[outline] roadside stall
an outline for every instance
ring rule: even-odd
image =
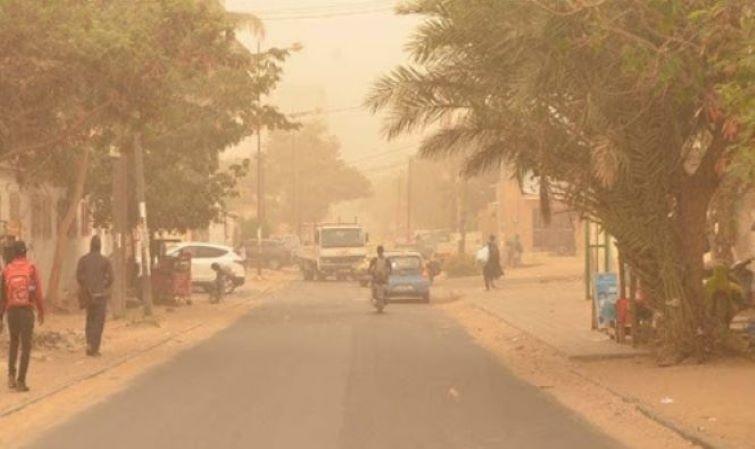
[[[152,271],[152,288],[156,301],[162,303],[173,304],[184,302],[189,306],[192,302],[191,295],[192,291],[191,260],[191,254],[186,251],[181,251],[177,256],[170,256],[166,254],[167,244],[175,241],[170,240],[155,241],[157,252],[156,262],[153,266]]]

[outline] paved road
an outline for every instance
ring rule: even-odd
[[[371,312],[364,289],[336,283],[296,284],[272,297],[232,327],[138,379],[130,388],[43,436],[32,448],[37,449],[369,449],[564,449],[613,449],[619,446],[532,387],[514,377],[466,335],[463,330],[430,306],[419,304],[391,304],[383,316]]]

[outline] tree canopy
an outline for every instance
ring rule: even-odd
[[[278,131],[271,134],[266,147],[266,173],[265,177],[267,193],[276,209],[270,212],[278,216],[278,220],[293,225],[300,223],[317,222],[327,217],[331,204],[360,198],[371,195],[371,185],[368,179],[357,169],[348,165],[342,158],[339,143],[335,137],[329,134],[326,125],[319,121],[311,121],[304,124],[300,130],[293,132]]]
[[[752,2],[741,0],[569,2],[547,0],[526,2],[486,0],[411,0],[400,12],[426,16],[409,43],[412,63],[399,67],[376,83],[367,103],[375,110],[389,109],[386,131],[390,137],[440,124],[421,146],[423,155],[463,154],[468,174],[506,163],[518,177],[532,172],[540,179],[542,197],[556,197],[599,222],[616,237],[623,254],[638,275],[663,321],[664,341],[679,354],[701,353],[718,343],[717,330],[707,314],[702,286],[705,223],[708,205],[731,161],[753,151],[755,84],[755,22]]]
[[[147,200],[153,229],[181,230],[205,226],[219,214],[225,196],[232,193],[239,170],[221,170],[218,158],[221,151],[255,132],[258,128],[288,126],[284,116],[258,99],[271,91],[279,80],[286,50],[270,49],[258,55],[248,52],[234,38],[239,18],[230,16],[214,2],[183,0],[124,2],[37,2],[2,0],[0,4],[0,54],[5,55],[0,70],[0,100],[4,106],[0,114],[0,159],[22,169],[27,182],[49,181],[71,186],[75,163],[83,149],[93,153],[86,193],[93,204],[97,223],[109,223],[111,207],[111,148],[129,154],[138,133],[145,151],[145,168],[148,181]]]

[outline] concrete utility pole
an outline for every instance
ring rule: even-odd
[[[413,158],[410,157],[408,160],[407,173],[407,190],[406,229],[406,234],[407,242],[412,242],[412,214],[413,192],[412,183],[413,179],[412,166]]]
[[[466,254],[466,217],[467,213],[466,200],[466,189],[467,181],[461,174],[458,177],[458,191],[457,210],[458,230],[459,234],[458,251],[459,254]]]
[[[291,139],[291,153],[292,175],[292,219],[295,230],[295,235],[300,238],[300,220],[298,184],[299,182],[298,153],[296,147],[296,132],[292,130]]]
[[[398,190],[396,199],[397,203],[396,208],[396,239],[401,235],[401,226],[402,228],[401,220],[402,198],[403,194],[402,189],[403,191],[403,185],[402,187],[403,181],[402,176],[399,174],[397,178],[398,182],[397,184]]]
[[[150,235],[148,226],[145,193],[144,158],[140,133],[136,133],[134,137],[134,166],[136,178],[136,191],[139,217],[138,226],[140,240],[142,285],[142,295],[144,311],[144,316],[151,316],[153,311],[151,284],[151,276]]]
[[[112,155],[113,185],[112,208],[113,226],[112,233],[113,246],[112,259],[114,274],[112,293],[112,313],[114,318],[122,318],[125,312],[126,280],[125,243],[125,234],[128,226],[127,219],[128,204],[127,197],[127,173],[128,157],[117,149]]]
[[[264,215],[264,203],[263,180],[263,162],[261,150],[261,118],[259,116],[257,126],[257,209],[257,219],[258,223],[257,236],[257,259],[256,263],[258,276],[262,275],[262,260],[261,253],[263,226],[265,218]],[[261,42],[257,41],[258,71],[259,67],[261,54]],[[258,106],[261,100],[259,92],[257,98]]]

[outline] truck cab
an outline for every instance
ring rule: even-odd
[[[367,257],[367,246],[368,236],[360,224],[319,224],[314,227],[311,240],[301,248],[298,261],[305,280],[322,279],[329,277],[335,277],[339,279],[353,278],[357,267]]]

